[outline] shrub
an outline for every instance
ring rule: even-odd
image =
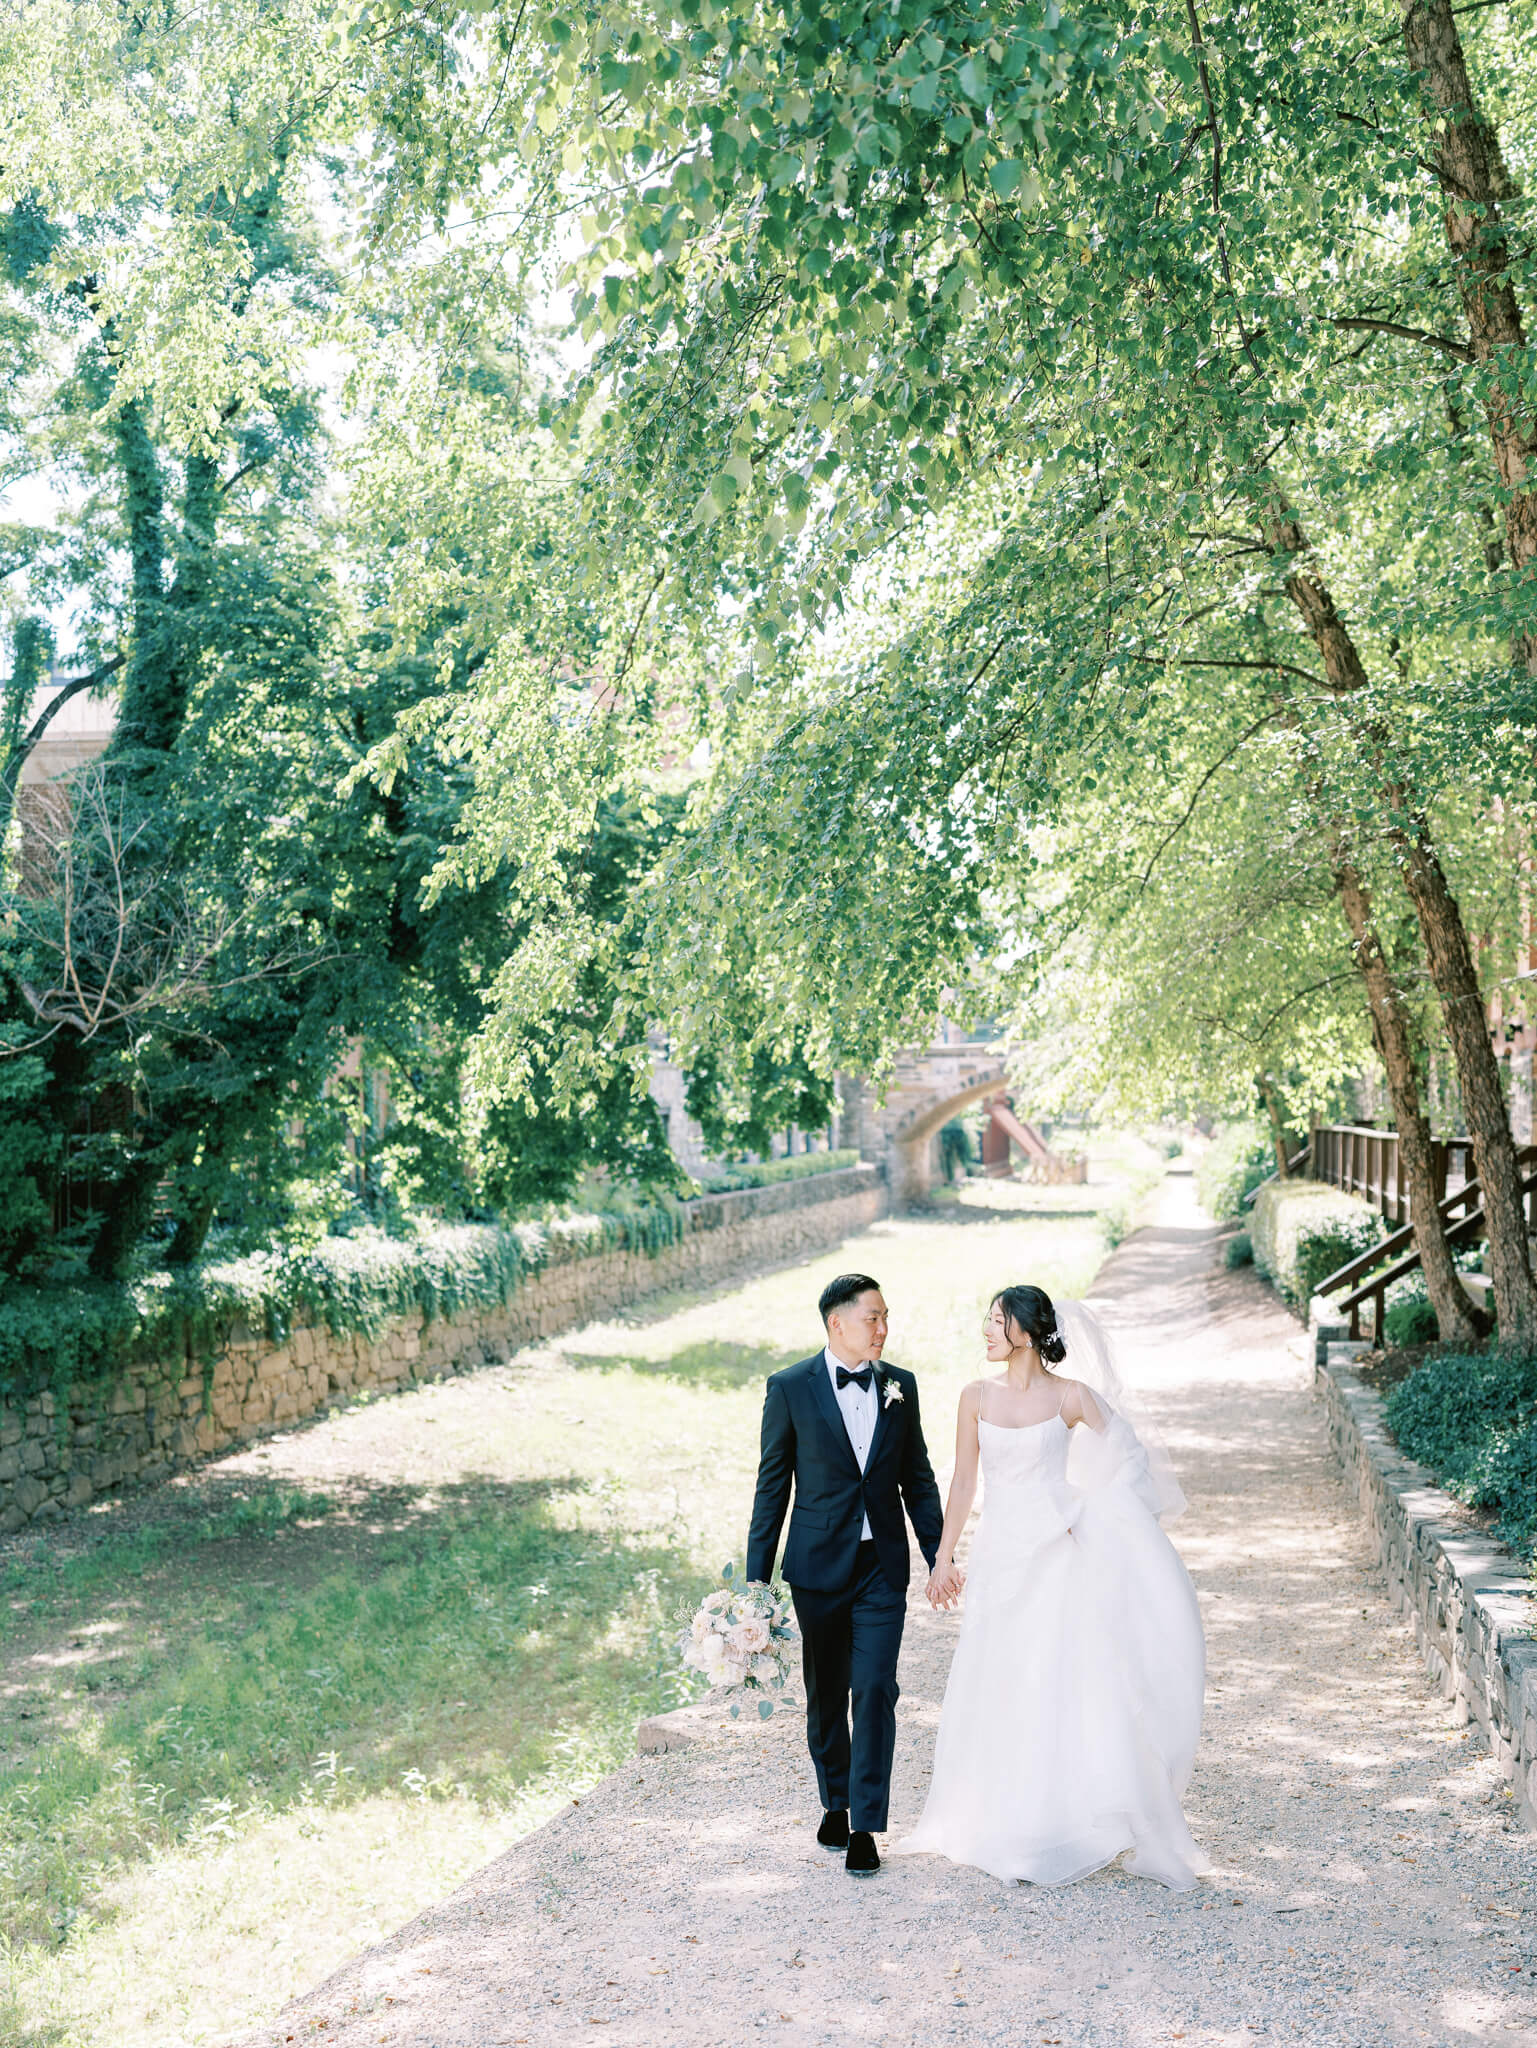
[[[1100,1224],[1108,1249],[1114,1251],[1133,1230],[1133,1207],[1129,1199],[1123,1198],[1108,1205],[1101,1213]]]
[[[1423,1288],[1408,1290],[1385,1308],[1382,1337],[1387,1344],[1397,1347],[1435,1342],[1440,1333],[1435,1311]]]
[[[1403,1452],[1431,1468],[1438,1482],[1470,1506],[1493,1510],[1496,1533],[1526,1553],[1537,1543],[1537,1358],[1502,1351],[1474,1355],[1447,1353],[1428,1360],[1387,1396],[1385,1416]]]
[[[943,1126],[939,1133],[939,1147],[941,1164],[946,1183],[953,1182],[958,1172],[964,1174],[972,1163],[972,1148],[969,1134],[963,1121],[956,1117]]]
[[[1233,1270],[1250,1265],[1254,1262],[1254,1252],[1252,1238],[1248,1232],[1240,1232],[1227,1241],[1224,1254],[1224,1262],[1227,1269]]]
[[[1251,1228],[1255,1264],[1292,1308],[1303,1315],[1317,1286],[1336,1268],[1382,1240],[1386,1230],[1377,1212],[1364,1202],[1316,1181],[1274,1181],[1261,1189],[1254,1206]]]
[[[801,1155],[753,1164],[742,1163],[709,1168],[699,1176],[699,1185],[706,1193],[727,1192],[772,1184],[846,1169],[860,1164],[857,1150],[843,1150]]]
[[[1244,1197],[1274,1169],[1274,1154],[1268,1138],[1257,1124],[1246,1122],[1229,1125],[1208,1146],[1197,1169],[1196,1180],[1198,1198],[1206,1212],[1219,1222],[1232,1221],[1242,1213]]]
[[[0,1298],[0,1393],[15,1397],[46,1387],[109,1377],[139,1359],[211,1359],[238,1322],[281,1342],[296,1320],[376,1336],[392,1319],[418,1312],[426,1321],[505,1304],[526,1271],[614,1248],[654,1253],[679,1240],[686,1225],[677,1203],[533,1224],[440,1226],[410,1238],[393,1238],[369,1227],[347,1237],[327,1236],[310,1250],[279,1249],[233,1259],[210,1258],[182,1271],[155,1270],[130,1283],[13,1287]]]

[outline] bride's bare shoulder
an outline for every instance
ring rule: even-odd
[[[960,1411],[964,1414],[976,1414],[980,1406],[983,1388],[985,1383],[981,1377],[966,1384],[962,1389],[959,1402]]]

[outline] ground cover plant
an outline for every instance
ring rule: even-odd
[[[209,1256],[179,1269],[150,1269],[131,1280],[19,1285],[0,1291],[0,1392],[15,1398],[41,1388],[109,1378],[131,1360],[211,1359],[238,1323],[281,1343],[297,1322],[374,1335],[397,1318],[421,1316],[426,1322],[505,1304],[528,1272],[615,1248],[655,1254],[678,1242],[687,1226],[679,1201],[655,1199],[507,1225],[424,1223],[407,1235],[393,1235],[369,1226],[302,1246],[276,1247],[237,1257]],[[728,1185],[751,1186],[798,1175],[774,1171],[777,1166],[816,1170],[827,1154],[745,1170]],[[836,1155],[836,1163],[853,1163],[853,1155]]]
[[[1449,1351],[1426,1361],[1385,1396],[1385,1416],[1403,1451],[1429,1467],[1439,1483],[1467,1505],[1491,1512],[1495,1532],[1528,1557],[1537,1551],[1537,1357],[1495,1349],[1473,1355]]]
[[[0,1918],[8,1933],[0,1982],[0,2034],[29,2048],[189,2048],[220,2041],[400,1923],[632,1750],[635,1719],[678,1698],[675,1619],[745,1540],[763,1376],[820,1342],[813,1303],[823,1281],[852,1261],[886,1278],[894,1310],[891,1355],[918,1370],[936,1464],[946,1465],[955,1394],[976,1369],[979,1322],[1000,1275],[1025,1275],[1062,1294],[1085,1290],[1103,1252],[1098,1212],[1130,1191],[1123,1159],[1145,1170],[1148,1148],[1117,1139],[1092,1149],[1090,1184],[1056,1189],[976,1182],[933,1217],[894,1220],[832,1254],[708,1299],[681,1295],[478,1373],[355,1405],[146,1496],[115,1502],[1,1551]]]

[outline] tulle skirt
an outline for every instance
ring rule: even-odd
[[[1193,1584],[1166,1534],[1133,1487],[1112,1482],[1088,1492],[1039,1478],[1023,1486],[990,1486],[969,1567],[962,1629],[945,1696],[928,1797],[918,1828],[898,1845],[898,1854],[934,1853],[1009,1879],[1050,1886],[1071,1882],[1124,1857],[1124,1868],[1183,1890],[1211,1866],[1192,1838],[1181,1808],[1199,1734],[1204,1690],[1204,1643]]]

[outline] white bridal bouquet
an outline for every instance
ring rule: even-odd
[[[779,1588],[736,1583],[734,1566],[728,1563],[722,1572],[722,1585],[706,1596],[679,1640],[682,1660],[686,1667],[702,1673],[713,1687],[759,1693],[758,1712],[762,1719],[772,1714],[774,1703],[766,1694],[781,1691],[792,1671],[797,1638],[789,1595]],[[729,1709],[734,1718],[740,1713],[739,1703]]]

